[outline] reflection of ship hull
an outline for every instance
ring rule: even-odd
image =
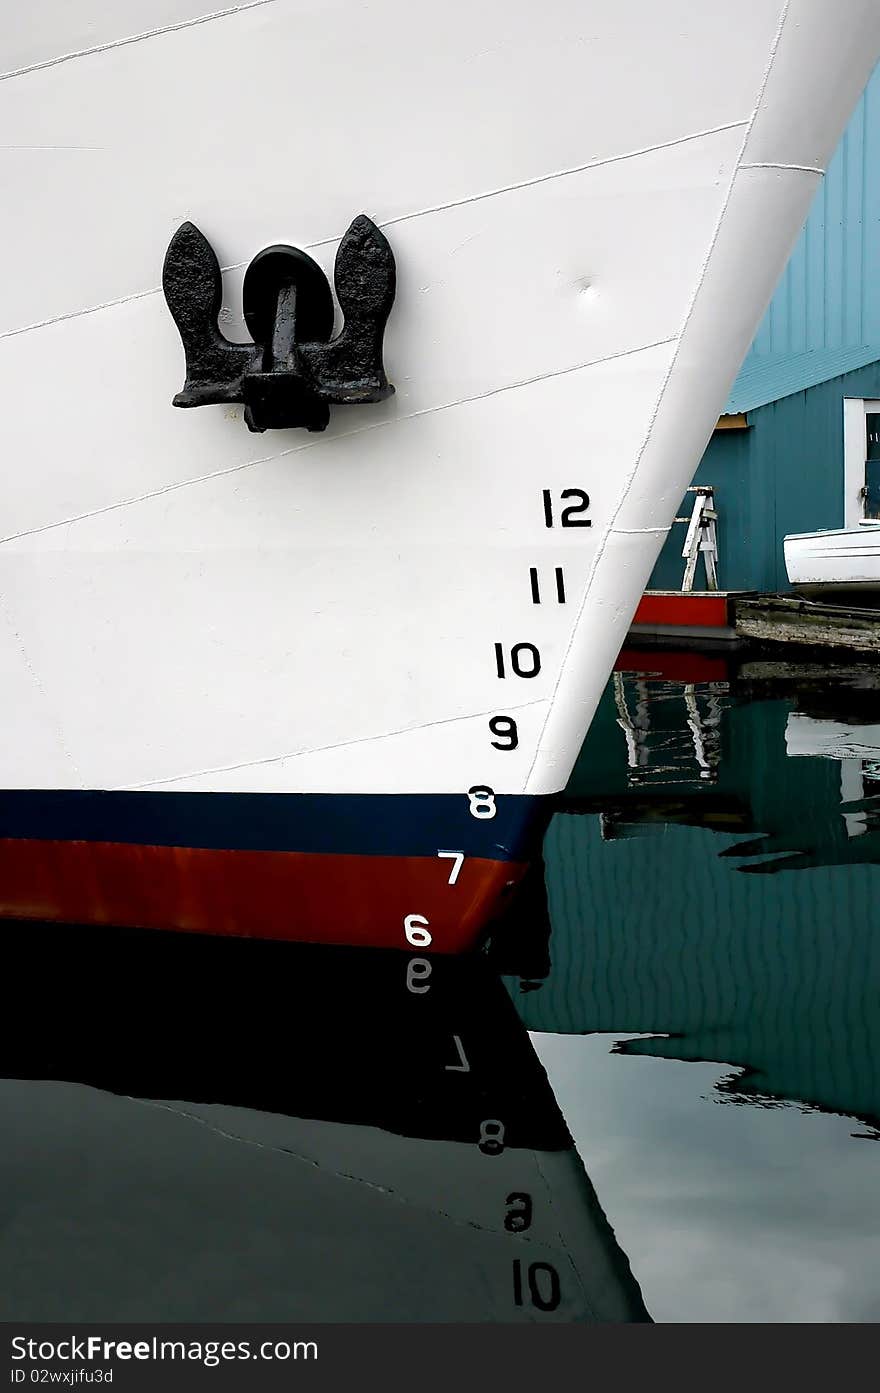
[[[288,0],[204,14],[195,0],[166,0],[166,28],[144,32],[141,0],[103,7],[86,27],[62,0],[45,0],[17,25],[0,98],[9,224],[0,304],[3,476],[0,488],[0,685],[6,742],[0,755],[0,788],[19,790],[285,795],[453,795],[480,835],[456,845],[451,824],[416,854],[451,846],[477,858],[495,803],[478,813],[466,791],[482,784],[498,803],[562,789],[655,558],[847,116],[876,56],[879,23],[872,2],[694,6],[686,0],[555,0],[519,6],[449,0],[438,26],[405,0],[314,6]],[[398,294],[387,332],[386,365],[397,394],[377,404],[336,409],[325,433],[248,434],[237,407],[171,410],[184,373],[178,335],[156,283],[167,240],[187,217],[198,222],[226,267],[222,326],[242,340],[241,268],[267,241],[294,240],[328,269],[345,224],[365,208],[386,231],[397,262]],[[320,917],[252,916],[245,884],[259,900],[262,865],[282,902],[311,896],[301,864],[233,861],[237,837],[215,876],[196,841],[175,842],[180,854],[33,848],[1,866],[0,913],[211,928],[221,884],[240,880],[216,926],[230,931],[327,935]],[[382,893],[360,910],[355,938],[385,937],[402,904]],[[487,868],[461,947],[492,911],[504,869]],[[71,229],[71,206],[90,209],[70,255],[58,255],[58,227]],[[52,841],[48,829],[10,829],[11,838]],[[632,83],[634,40],[652,57]],[[334,914],[338,935],[354,894],[349,887]],[[43,884],[63,885],[73,899],[47,899]],[[234,92],[217,90],[223,72],[236,73]],[[355,884],[342,864],[325,881]]]
[[[648,1319],[635,1284],[574,1150],[482,1156],[471,1144],[393,1136],[375,1129],[220,1107],[163,1102],[150,1106],[81,1089],[0,1084],[0,1111],[39,1184],[62,1116],[74,1135],[65,1146],[66,1163],[102,1174],[100,1151],[113,1151],[116,1167],[96,1203],[93,1188],[74,1196],[63,1178],[48,1190],[39,1215],[28,1224],[28,1271],[16,1280],[8,1275],[9,1247],[21,1232],[14,1217],[0,1246],[4,1319],[115,1320],[247,1320],[401,1322],[628,1322]],[[505,1230],[505,1219],[520,1213],[511,1193],[535,1198],[530,1233],[519,1236]],[[67,1288],[64,1275],[79,1262],[89,1277]],[[154,1212],[123,1195],[129,1189],[152,1198]],[[40,1154],[28,1155],[38,1137]]]
[[[0,1071],[20,1080],[63,1079],[91,1085],[0,1083],[0,1108],[14,1145],[0,1161],[7,1217],[0,1243],[0,1309],[5,1319],[174,1319],[624,1321],[648,1319],[636,1284],[581,1164],[530,1043],[500,983],[475,964],[439,960],[408,989],[406,961],[393,954],[226,942],[209,945],[121,933],[70,935],[44,928],[8,940],[4,966],[21,981],[48,959],[38,1027],[22,1002],[4,1019]],[[18,1268],[17,1193],[40,1194],[39,1216],[27,1218],[27,1272]],[[118,989],[111,999],[103,989],[110,960]],[[77,1183],[80,1164],[89,1169],[89,1186]]]

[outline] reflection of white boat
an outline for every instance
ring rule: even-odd
[[[545,797],[563,788],[657,554],[880,43],[877,0],[713,0],[449,1],[439,8],[398,0],[261,0],[218,11],[202,0],[120,0],[115,4],[47,0],[17,8],[1,86],[5,272],[0,285],[1,445],[0,616],[0,915],[407,946],[452,951],[472,945],[524,856],[524,841]],[[250,434],[241,415],[291,380],[305,392],[296,364],[323,361],[333,318],[332,266],[348,335],[373,288],[386,312],[393,281],[388,246],[397,262],[397,290],[384,348],[395,396],[337,407],[308,434],[279,409],[265,435]],[[244,360],[251,398],[189,384],[183,411],[180,306],[198,307],[204,355]],[[257,251],[279,241],[312,250],[307,279],[282,284],[242,270]],[[272,290],[270,313],[243,316],[243,280]],[[366,209],[384,234],[342,239],[348,222]],[[210,256],[188,221],[199,226],[225,269],[214,303]],[[170,240],[174,255],[162,297],[159,272]]]
[[[880,520],[865,520],[855,528],[834,529],[785,536],[783,544],[787,575],[792,586],[807,593],[823,594],[837,591],[843,594],[880,592]]]
[[[856,806],[868,796],[875,796],[880,789],[880,724],[862,724],[823,718],[818,719],[799,712],[789,712],[785,732],[786,754],[790,757],[817,757],[840,761],[840,783],[841,813],[849,839],[862,836],[870,829],[865,810]]]
[[[839,760],[880,758],[880,724],[865,724],[847,723],[831,719],[819,719],[797,712],[789,712],[785,734],[787,756],[815,756]]]

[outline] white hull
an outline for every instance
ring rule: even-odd
[[[368,5],[267,0],[212,17],[194,0],[76,8],[45,0],[19,13],[0,89],[7,251],[0,303],[3,458],[0,549],[0,686],[7,739],[0,754],[0,789],[250,794],[456,795],[482,784],[498,797],[546,795],[563,788],[658,551],[880,44],[875,0],[730,0],[697,7],[691,0],[449,4],[436,11],[395,0]],[[382,227],[396,256],[399,290],[386,335],[385,364],[397,395],[377,405],[337,408],[326,433],[247,433],[238,407],[172,410],[184,374],[180,340],[158,286],[163,255],[174,230],[190,219],[207,235],[225,269],[222,329],[242,339],[240,283],[247,260],[274,240],[306,247],[328,272],[344,227],[363,210]],[[496,715],[516,722],[515,746],[488,728]],[[571,492],[590,501],[562,527]],[[30,891],[0,897],[17,914]]]
[[[855,528],[818,531],[813,533],[788,535],[784,540],[784,554],[788,579],[793,586],[816,591],[880,591],[880,521],[876,524],[866,523]]]

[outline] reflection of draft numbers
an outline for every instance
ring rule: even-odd
[[[547,1262],[534,1262],[527,1265],[524,1284],[523,1262],[519,1259],[513,1261],[513,1279],[514,1301],[517,1306],[523,1306],[527,1302],[538,1310],[546,1312],[554,1310],[559,1306],[561,1298],[560,1281],[556,1269]]]
[[[412,958],[407,965],[407,972],[406,983],[408,991],[414,994],[422,995],[430,991],[430,984],[428,980],[432,973],[432,965],[429,960],[422,958]]]
[[[490,1156],[500,1155],[504,1149],[504,1139],[505,1131],[503,1123],[496,1119],[487,1119],[481,1123],[478,1146],[482,1153]]]
[[[515,1233],[522,1233],[530,1228],[532,1220],[532,1200],[530,1195],[524,1192],[511,1192],[505,1202],[508,1207],[504,1222],[505,1231]]]
[[[444,1065],[447,1072],[459,1072],[466,1073],[470,1072],[470,1064],[464,1051],[460,1037],[453,1034],[452,1039],[457,1051],[457,1063]]]
[[[547,1262],[530,1262],[524,1272],[522,1261],[516,1258],[513,1262],[513,1284],[514,1304],[521,1307],[527,1303],[540,1311],[553,1311],[560,1305],[561,1291],[559,1276],[555,1268]],[[507,1232],[518,1234],[524,1233],[531,1227],[533,1215],[533,1204],[531,1195],[524,1192],[513,1192],[507,1195],[505,1203],[507,1207],[503,1226]]]

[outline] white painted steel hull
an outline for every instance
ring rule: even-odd
[[[787,575],[791,584],[806,591],[827,592],[838,590],[842,592],[853,591],[869,592],[880,591],[880,522],[847,529],[837,529],[790,535],[784,538],[784,552]]]
[[[76,6],[45,0],[18,13],[1,90],[7,257],[0,299],[4,434],[0,552],[0,692],[8,739],[0,756],[0,787],[14,791],[456,797],[481,784],[500,799],[543,797],[563,787],[664,537],[880,43],[875,0],[636,1],[625,8],[606,0],[444,5],[263,0],[210,17],[198,0]],[[342,231],[363,210],[385,230],[398,264],[398,294],[386,337],[386,366],[397,395],[380,405],[336,409],[326,434],[246,432],[239,408],[171,409],[184,375],[180,341],[158,286],[163,255],[175,228],[189,218],[205,232],[225,268],[223,329],[244,338],[239,296],[244,265],[275,240],[306,247],[328,272]],[[475,817],[467,855],[511,856]],[[560,526],[568,490],[589,495],[588,526]],[[0,901],[0,913],[49,913],[20,887]],[[515,749],[488,729],[496,714],[517,722]],[[14,799],[3,829],[17,837]],[[48,840],[78,840],[72,824]]]

